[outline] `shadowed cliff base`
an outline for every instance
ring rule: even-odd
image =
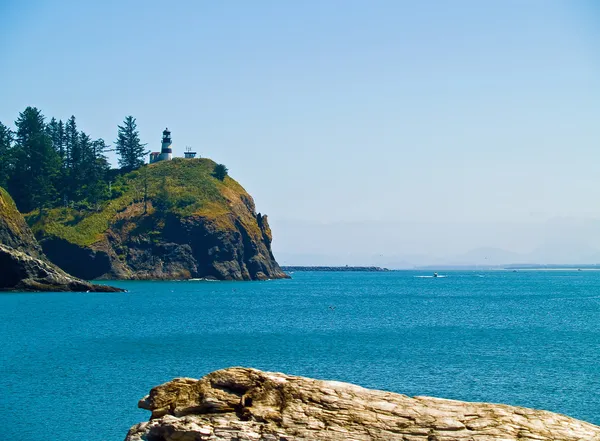
[[[290,441],[311,440],[334,441],[350,440],[361,441],[552,441],[600,441],[600,427],[552,412],[498,404],[464,402],[427,397],[415,397],[363,388],[352,384],[298,377],[246,368],[230,368],[211,373],[199,380],[188,378],[178,378],[152,389],[149,395],[140,400],[138,407],[152,411],[151,421],[132,426],[125,441],[251,441]]]

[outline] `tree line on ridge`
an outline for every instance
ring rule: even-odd
[[[36,209],[42,210],[59,206],[71,206],[76,203],[80,206],[96,207],[103,201],[110,199],[110,181],[114,174],[105,154],[108,151],[117,151],[121,172],[133,170],[144,164],[144,159],[148,152],[140,140],[135,118],[127,116],[122,125],[118,126],[115,148],[111,149],[102,138],[94,139],[88,134],[78,129],[76,119],[73,115],[65,122],[52,117],[48,123],[41,111],[34,107],[27,107],[17,118],[14,131],[0,121],[0,186],[8,190],[21,212],[29,212]]]

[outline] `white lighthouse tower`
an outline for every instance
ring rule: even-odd
[[[167,128],[163,131],[162,142],[162,146],[160,155],[157,161],[168,160],[172,160],[172,150],[171,146],[172,142],[171,137],[171,133]]]

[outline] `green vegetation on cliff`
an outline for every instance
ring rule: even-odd
[[[2,222],[10,232],[16,235],[22,234],[23,230],[22,220],[20,220],[20,215],[12,199],[6,190],[0,187],[0,222]]]
[[[30,230],[7,191],[0,187],[0,243],[25,252],[35,257],[40,257],[41,251],[37,243]]]
[[[34,211],[28,215],[28,220],[48,257],[67,272],[86,279],[182,279],[206,277],[229,280],[250,280],[285,277],[271,253],[271,233],[266,216],[257,213],[251,196],[231,177],[225,176],[222,180],[214,176],[215,163],[208,159],[189,159],[177,158],[170,161],[160,161],[117,176],[111,188],[111,199],[92,209],[88,206],[56,208]]]
[[[116,147],[122,169],[111,169],[104,154],[108,147],[102,139],[95,140],[77,128],[74,116],[65,123],[52,117],[48,124],[39,109],[28,106],[15,122],[16,132],[0,123],[0,182],[5,182],[18,210],[29,213],[27,219],[44,252],[52,262],[69,273],[81,278],[162,279],[211,278],[233,280],[252,280],[286,276],[280,269],[271,252],[271,233],[266,216],[256,213],[253,200],[239,184],[228,176],[226,167],[207,159],[181,158],[144,165],[145,144],[141,143],[134,117],[128,117],[120,127]]]
[[[227,216],[235,207],[236,203],[247,201],[251,204],[251,199],[241,185],[228,176],[222,181],[213,176],[213,171],[216,164],[207,158],[193,159],[176,158],[171,161],[161,161],[120,176],[112,187],[113,198],[105,203],[97,210],[80,210],[69,208],[56,208],[46,211],[40,216],[38,211],[28,214],[28,220],[37,236],[53,235],[80,246],[89,246],[102,240],[106,231],[114,221],[128,217],[142,217],[150,214],[159,221],[150,228],[160,227],[161,214],[170,214],[183,217],[192,216],[199,216],[211,221],[221,229],[232,228],[231,220]]]
[[[20,291],[121,291],[120,289],[104,286],[93,285],[68,275],[48,261],[42,252],[40,247],[9,194],[0,186],[0,291],[9,290]]]
[[[123,126],[119,126],[115,148],[111,149],[103,139],[95,139],[79,129],[75,116],[71,116],[66,122],[52,118],[48,121],[39,108],[29,106],[19,114],[13,129],[0,122],[0,186],[5,187],[21,212],[65,206],[93,207],[97,208],[111,198],[109,187],[114,175],[139,168],[144,163],[146,156],[145,145],[141,142],[135,119],[131,116],[126,117]],[[111,169],[105,153],[116,150],[122,170]]]

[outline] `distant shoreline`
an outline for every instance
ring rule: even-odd
[[[510,271],[516,270],[519,271],[576,271],[574,272],[583,271],[600,271],[600,267],[522,267],[524,268],[518,267],[513,267],[509,268],[505,268],[505,270]]]
[[[281,266],[282,270],[288,272],[300,271],[311,272],[387,272],[392,270],[385,268],[372,266],[368,267],[356,266]]]
[[[519,271],[600,271],[600,265],[564,266],[553,265],[527,266],[488,266],[484,267],[478,266],[454,266],[450,267],[446,266],[441,266],[437,267],[433,266],[395,269],[391,269],[383,267],[369,266],[291,266],[281,266],[281,269],[286,272],[391,272],[414,271],[424,272],[429,271],[503,271],[510,272]]]

